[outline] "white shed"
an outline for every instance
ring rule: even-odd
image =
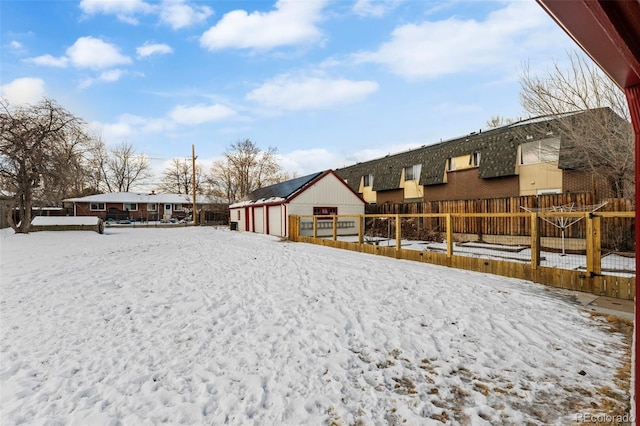
[[[230,215],[231,229],[253,232],[285,237],[289,235],[288,222],[289,215],[364,215],[365,201],[355,192],[332,170],[327,170],[276,184],[256,190],[249,195],[247,200],[230,205]],[[341,223],[338,231],[341,235],[357,233],[357,219]],[[319,224],[319,235],[331,235],[330,223],[324,223],[320,219]],[[333,222],[328,219],[324,222]]]

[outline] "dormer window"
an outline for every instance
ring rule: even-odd
[[[363,186],[365,187],[369,187],[373,186],[373,180],[374,176],[373,174],[363,175]]]
[[[480,164],[480,159],[481,155],[479,151],[476,151],[471,154],[469,161],[469,165],[473,167],[478,167]]]
[[[540,163],[558,161],[560,148],[560,138],[550,138],[531,142],[525,143],[520,146],[520,164],[523,165]]]
[[[421,164],[415,164],[417,165],[409,166],[404,168],[404,181],[418,180],[420,177],[421,168]]]
[[[448,171],[452,171],[456,170],[456,161],[455,157],[452,157],[448,159],[447,165],[447,169]]]

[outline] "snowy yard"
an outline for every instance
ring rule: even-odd
[[[149,229],[107,228],[104,235],[92,232],[43,232],[21,235],[1,230],[0,349],[1,424],[225,424],[240,425],[403,424],[412,425],[471,424],[476,425],[567,424],[585,413],[603,413],[618,403],[603,396],[627,393],[614,379],[626,349],[622,335],[611,331],[605,320],[581,311],[578,304],[552,289],[523,281],[299,243],[283,242],[274,237],[210,228]]]

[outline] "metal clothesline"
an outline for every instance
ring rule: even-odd
[[[604,207],[609,202],[603,202],[598,204],[577,206],[573,203],[557,206],[553,206],[545,208],[532,208],[520,206],[522,209],[530,213],[541,212],[588,212],[592,213]],[[541,216],[541,219],[560,229],[561,231],[562,251],[561,256],[565,256],[565,229],[566,229],[583,219],[583,216],[576,217],[572,216],[557,216],[549,217]]]

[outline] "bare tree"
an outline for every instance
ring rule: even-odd
[[[231,202],[236,200],[238,191],[235,179],[235,175],[225,162],[221,161],[215,161],[212,165],[210,173],[208,177],[208,182],[211,194],[217,197]]]
[[[108,192],[129,192],[134,184],[141,184],[151,177],[150,160],[142,154],[136,153],[132,144],[123,142],[111,148],[107,153],[104,149],[98,151],[99,158],[98,163],[102,176],[102,183],[106,188]]]
[[[487,127],[490,128],[496,128],[505,126],[513,123],[515,121],[514,120],[500,116],[492,116],[491,119],[486,122]]]
[[[559,120],[561,136],[569,140],[563,154],[567,158],[572,158],[575,165],[581,164],[584,169],[590,171],[596,181],[606,182],[609,190],[616,197],[628,197],[633,189],[634,159],[634,144],[629,111],[624,94],[598,67],[576,51],[568,52],[568,67],[563,67],[557,61],[549,72],[541,76],[534,75],[528,65],[523,66],[520,76],[521,91],[519,99],[526,112],[532,116],[559,115],[564,118]],[[572,118],[572,113],[585,110],[592,110],[588,119],[578,119],[578,115]]]
[[[84,183],[79,176],[85,163],[84,155],[93,140],[85,130],[84,122],[50,99],[45,99],[38,104],[12,107],[4,101],[0,101],[0,178],[4,187],[13,193],[15,206],[18,211],[19,224],[14,223],[12,214],[9,214],[9,224],[16,232],[24,233],[29,231],[32,207],[36,196],[47,196],[54,201],[59,201],[66,193],[80,190]]]
[[[168,193],[183,194],[193,194],[193,179],[192,160],[187,161],[183,159],[175,158],[171,160],[170,164],[163,172],[160,187],[161,190]],[[195,177],[195,185],[196,193],[203,193],[204,189],[203,186],[204,178],[201,165],[196,164]]]
[[[281,181],[283,176],[279,173],[281,168],[276,159],[277,149],[270,146],[267,151],[261,151],[249,138],[232,144],[224,154],[224,161],[219,161],[214,164],[211,171],[211,181],[215,195],[227,198],[231,202],[240,200],[256,189],[276,183]]]

